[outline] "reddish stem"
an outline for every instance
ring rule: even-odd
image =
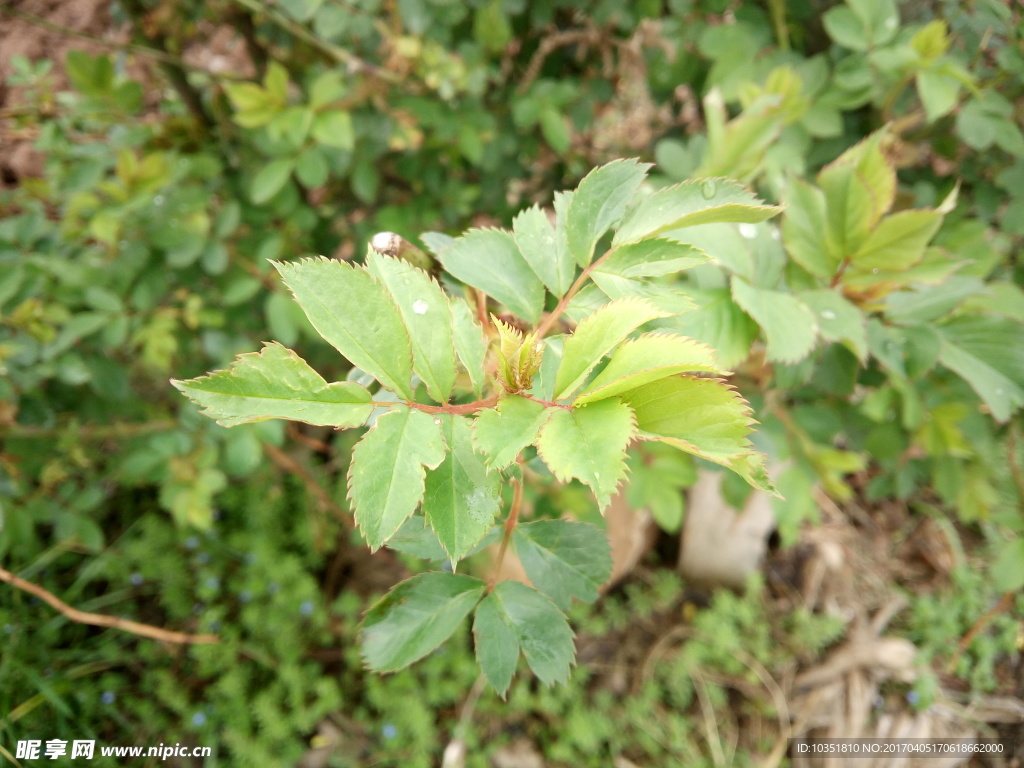
[[[513,478],[513,498],[508,517],[506,521],[503,536],[487,589],[489,593],[494,589],[508,546],[512,533],[517,525],[522,504],[522,482]]]

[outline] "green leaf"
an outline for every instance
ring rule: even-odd
[[[633,198],[651,166],[631,159],[616,161],[592,170],[582,181],[573,195],[567,211],[566,230],[570,251],[580,266],[586,267],[592,260],[596,243],[625,213],[628,205]]]
[[[657,191],[643,200],[626,215],[613,240],[615,246],[635,242],[673,230],[704,223],[758,223],[776,215],[781,209],[776,206],[766,205],[751,192],[738,183],[720,179],[691,180]]]
[[[603,272],[630,278],[653,277],[670,275],[708,261],[708,255],[692,245],[663,238],[652,238],[616,248],[596,266],[594,272]]]
[[[672,318],[672,327],[684,334],[704,342],[717,351],[717,357],[723,367],[733,368],[748,356],[758,332],[758,327],[751,318],[736,305],[728,289],[698,290],[690,289],[689,294],[698,304],[698,309],[680,318]]]
[[[469,577],[445,573],[423,573],[400,583],[367,611],[360,629],[360,645],[364,662],[371,669],[381,672],[397,671],[425,656],[446,641],[478,603],[486,587],[482,581]]]
[[[475,452],[472,442],[472,432],[466,418],[450,414],[443,414],[439,416],[448,451],[442,463],[426,475],[424,496],[422,508],[425,517],[438,536],[453,566],[489,531],[499,511],[500,501],[500,478],[496,473],[489,475],[483,459]]]
[[[441,544],[436,533],[429,527],[423,516],[415,514],[405,520],[394,535],[389,539],[386,546],[391,549],[425,560],[440,561],[448,561],[448,556]]]
[[[864,25],[848,6],[839,6],[831,9],[823,15],[822,21],[826,31],[833,40],[840,45],[854,51],[866,51],[871,43]]]
[[[250,199],[257,205],[265,203],[280,191],[288,181],[295,165],[295,158],[280,158],[265,165],[253,178],[250,190]]]
[[[785,247],[793,260],[813,275],[825,279],[834,276],[843,256],[828,242],[827,211],[825,195],[821,190],[799,179],[792,179],[787,187],[784,199],[786,210],[781,227]]]
[[[991,568],[992,577],[998,592],[1014,592],[1019,593],[1024,587],[1024,536],[1004,543]]]
[[[649,333],[621,345],[598,376],[588,383],[574,401],[574,405],[581,405],[617,395],[659,379],[683,372],[725,373],[715,359],[714,350],[702,343],[688,338],[666,333]]]
[[[925,69],[916,74],[916,84],[918,93],[925,110],[929,124],[950,113],[956,107],[961,85],[955,77],[935,69]]]
[[[537,678],[546,685],[567,681],[575,654],[572,632],[564,615],[549,599],[534,589],[514,581],[505,581],[498,584],[492,593],[482,600],[476,611],[473,628],[477,658],[484,673],[495,690],[504,698],[514,673],[520,649]]]
[[[564,520],[545,520],[516,526],[513,536],[516,552],[528,577],[535,587],[550,597],[561,610],[568,611],[574,597],[586,603],[593,603],[598,597],[598,588],[611,578],[612,560],[608,537],[594,525]]]
[[[645,323],[668,315],[646,300],[626,298],[611,302],[581,321],[573,333],[564,343],[562,359],[555,381],[555,399],[562,399],[570,395],[583,384],[588,374],[604,355],[620,343],[632,332]]]
[[[466,369],[477,397],[481,397],[484,382],[486,378],[485,361],[487,350],[487,342],[480,325],[474,317],[472,311],[464,300],[456,299],[451,305],[453,325],[453,339],[458,358]]]
[[[818,334],[825,340],[831,342],[845,342],[854,353],[863,361],[867,354],[867,340],[865,318],[863,312],[844,298],[836,291],[828,289],[801,291],[796,295],[797,299],[809,308],[816,318]]]
[[[346,111],[333,110],[318,114],[313,123],[311,131],[312,137],[320,144],[348,151],[353,151],[355,144],[355,132],[350,113]]]
[[[328,383],[294,352],[272,341],[259,353],[250,353],[239,356],[229,369],[187,381],[172,380],[172,384],[196,404],[204,408],[203,412],[225,427],[271,418],[280,418],[301,421],[309,424],[342,428],[356,427],[364,423],[372,410],[370,394],[366,388],[351,382]]]
[[[546,213],[538,206],[534,206],[521,212],[513,221],[514,238],[523,257],[551,293],[560,299],[571,286],[575,276],[575,266],[564,236],[549,221]]]
[[[697,305],[676,287],[645,279],[629,278],[596,270],[590,274],[594,282],[608,299],[614,300],[623,299],[646,299],[665,316],[680,315],[689,312]]]
[[[764,331],[767,338],[767,360],[794,363],[806,357],[814,347],[818,331],[816,316],[804,303],[789,293],[752,287],[738,276],[732,279],[732,295],[738,305],[755,319]]]
[[[306,187],[315,189],[324,186],[329,176],[328,160],[317,146],[310,146],[298,155],[295,170],[298,180]]]
[[[943,216],[934,210],[906,210],[885,217],[850,258],[852,270],[860,272],[869,272],[873,269],[899,271],[907,269],[921,261],[926,247],[942,223]]]
[[[413,370],[423,381],[431,397],[438,402],[446,403],[453,389],[456,377],[455,354],[453,342],[452,315],[447,295],[428,274],[414,267],[406,261],[385,256],[370,248],[366,258],[367,271],[381,282],[390,294],[398,308],[411,341],[413,358]]]
[[[355,520],[371,549],[375,550],[384,544],[415,511],[423,498],[425,468],[436,469],[445,458],[446,448],[440,422],[422,411],[400,407],[382,415],[354,448],[348,477],[349,495],[355,509]]]
[[[552,411],[539,402],[522,397],[511,395],[501,399],[497,408],[482,411],[476,419],[474,426],[474,442],[476,447],[488,456],[486,464],[489,469],[501,470],[513,463],[524,448],[534,443],[540,430],[550,416]]]
[[[943,343],[939,361],[964,379],[984,401],[997,421],[1005,423],[1024,402],[1024,326],[1009,320],[989,317],[963,317],[940,327]]]
[[[571,478],[576,478],[591,487],[602,510],[606,507],[626,473],[626,449],[635,432],[633,411],[616,398],[610,398],[575,409],[555,409],[540,432],[536,445],[543,460],[561,482],[566,482]]]
[[[412,370],[412,348],[410,338],[398,308],[383,286],[362,268],[320,257],[292,262],[272,262],[319,334],[353,364],[375,377],[388,389],[412,400],[414,395],[410,385]]]
[[[871,231],[893,204],[896,188],[896,172],[879,148],[885,133],[880,131],[868,137],[844,153],[819,173],[817,182],[824,192],[827,201],[829,242],[836,244],[837,252],[845,256],[855,253],[865,241]]]
[[[625,393],[621,397],[625,403],[634,409],[639,437],[666,442],[687,452],[727,466],[731,459],[749,453],[750,443],[746,436],[753,430],[749,406],[734,390],[717,380],[679,375],[656,381]]]
[[[446,271],[461,281],[481,290],[506,306],[514,313],[531,323],[537,323],[542,312],[545,292],[543,285],[519,250],[512,235],[506,231],[495,229],[474,229],[452,242],[437,254]]]

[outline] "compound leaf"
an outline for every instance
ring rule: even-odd
[[[610,227],[620,220],[651,166],[631,160],[618,160],[593,170],[581,182],[574,194],[568,207],[566,222],[566,232],[571,253],[579,265],[585,267],[591,262],[597,241],[607,232]]]
[[[564,682],[568,677],[575,655],[573,634],[564,615],[551,600],[536,590],[515,581],[502,581],[477,607],[473,628],[477,658],[485,675],[492,686],[503,698],[508,688],[521,650],[534,674],[546,685]]]
[[[698,341],[672,334],[649,333],[622,344],[615,352],[609,362],[596,378],[587,384],[573,403],[579,405],[617,395],[647,383],[679,373],[696,371],[712,373],[725,373],[715,359],[714,350]]]
[[[751,192],[738,183],[721,179],[706,179],[689,181],[656,191],[632,209],[616,232],[613,242],[615,246],[639,241],[672,230],[703,223],[758,223],[774,216],[782,209],[777,206],[766,205]]]
[[[486,587],[481,580],[459,575],[446,573],[424,573],[400,583],[367,611],[360,629],[360,644],[364,662],[371,670],[386,672],[399,670],[425,656],[447,640],[478,602]]]
[[[554,409],[551,416],[540,432],[536,445],[543,460],[561,482],[566,482],[571,478],[576,478],[591,487],[602,510],[607,506],[619,483],[626,475],[626,448],[636,432],[632,409],[616,398],[609,398],[582,407],[571,409]]]
[[[515,314],[532,323],[536,323],[541,315],[545,293],[543,285],[520,251],[513,236],[506,231],[495,229],[474,229],[453,241],[437,254],[446,271],[461,281],[481,290],[506,306]]]
[[[574,279],[576,266],[570,253],[564,233],[551,224],[546,213],[537,205],[521,212],[513,221],[513,231],[515,240],[525,260],[551,293],[560,298],[568,291]]]
[[[500,478],[496,473],[489,475],[482,457],[475,452],[472,443],[472,433],[467,418],[450,414],[441,414],[440,420],[448,452],[441,464],[427,473],[422,507],[425,518],[436,533],[453,566],[489,531],[499,511],[500,501]]]
[[[313,326],[323,337],[353,364],[378,379],[386,388],[411,400],[412,350],[410,338],[398,308],[383,286],[362,268],[320,257],[292,262],[272,262],[292,292]]]
[[[349,495],[355,509],[356,523],[373,551],[383,545],[415,511],[423,497],[425,468],[436,469],[445,458],[446,448],[441,426],[433,417],[421,411],[400,407],[382,415],[354,448],[348,477]]]
[[[611,551],[607,537],[601,530],[590,524],[564,520],[545,520],[519,525],[515,530],[513,536],[517,554],[527,575],[536,588],[548,595],[562,611],[569,610],[574,597],[586,603],[594,602],[598,596],[598,588],[610,578],[612,569]]]
[[[497,408],[485,410],[476,418],[474,429],[474,442],[477,448],[487,455],[486,464],[489,469],[503,469],[514,462],[523,448],[534,443],[541,428],[552,412],[539,402],[522,397],[511,395],[501,400]]]
[[[797,298],[785,292],[752,287],[738,276],[732,279],[732,295],[738,305],[758,323],[764,331],[767,338],[767,357],[768,361],[796,362],[806,357],[814,347],[818,331],[815,314]]]
[[[424,383],[431,397],[439,403],[447,402],[455,383],[456,373],[451,310],[448,299],[440,287],[428,274],[404,261],[382,255],[371,248],[367,256],[366,263],[369,273],[383,284],[397,305],[411,340],[414,371]]]
[[[564,343],[562,359],[555,381],[555,400],[567,397],[583,383],[590,372],[606,353],[617,345],[639,326],[654,319],[669,315],[656,308],[651,302],[644,299],[625,298],[608,303],[581,321],[573,333]]]
[[[355,427],[364,423],[372,410],[369,390],[353,382],[328,383],[293,351],[271,341],[261,352],[240,355],[228,370],[219,371],[188,381],[172,380],[172,384],[196,404],[204,408],[203,412],[225,427],[271,418],[290,419],[316,425],[344,428]]]
[[[900,271],[910,268],[922,260],[927,245],[941,225],[943,217],[937,210],[903,210],[882,219],[851,257],[851,266],[855,271],[869,272],[873,269],[893,271]]]

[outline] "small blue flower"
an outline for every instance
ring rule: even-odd
[[[312,615],[314,611],[314,603],[310,600],[306,600],[301,603],[299,609],[300,615],[307,617]]]
[[[204,603],[198,602],[193,605],[192,612],[196,615],[200,615],[203,611],[205,607]]]
[[[268,592],[272,595],[277,594],[280,590],[280,585],[276,582],[271,582],[268,586]]]
[[[199,539],[195,536],[190,536],[185,540],[184,545],[187,549],[194,550],[199,547]]]
[[[240,591],[238,597],[240,602],[245,603],[250,602],[252,598],[252,594],[249,590],[245,589]]]
[[[218,578],[212,576],[205,579],[205,586],[209,589],[214,590],[220,587],[220,582]]]
[[[396,737],[398,732],[397,728],[394,724],[388,723],[382,727],[382,734],[386,740],[391,740]]]
[[[211,632],[218,632],[221,627],[221,622],[218,620],[213,620],[210,624],[209,628]]]
[[[244,556],[244,563],[251,565],[256,563],[258,559],[257,554],[250,552]]]
[[[196,555],[195,561],[196,559],[197,564],[202,565],[208,564],[210,561],[210,557],[209,553],[205,552],[201,552]]]
[[[133,572],[129,578],[131,584],[135,586],[139,586],[143,584],[145,579],[141,573],[137,572]]]
[[[192,716],[191,722],[194,727],[201,727],[206,724],[207,720],[206,714],[202,711],[198,711]]]
[[[103,704],[110,705],[115,701],[116,697],[113,692],[108,690],[103,692],[101,696],[101,700]]]
[[[912,706],[916,706],[920,700],[920,696],[918,692],[914,690],[910,690],[906,695],[906,699],[908,703]]]

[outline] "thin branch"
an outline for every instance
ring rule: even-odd
[[[956,649],[947,665],[946,672],[952,674],[961,655],[985,626],[997,616],[1011,607],[1016,596],[1016,592],[1006,592],[1001,598],[997,604],[978,619],[959,641]]]
[[[458,723],[453,732],[453,737],[444,750],[442,761],[442,768],[456,768],[464,764],[466,750],[465,735],[472,721],[478,701],[486,686],[486,677],[482,672],[475,682],[462,706]]]
[[[0,427],[0,436],[9,439],[52,439],[74,433],[78,438],[103,440],[114,438],[128,438],[178,428],[179,422],[169,419],[162,419],[148,422],[128,423],[113,423],[102,425],[93,424],[67,425],[56,427],[46,427],[12,424]]]
[[[176,644],[219,644],[219,637],[211,634],[191,634],[168,630],[119,617],[82,611],[70,606],[42,587],[27,581],[0,567],[0,580],[5,582],[40,599],[48,604],[70,620],[78,623],[122,630],[139,636]]]
[[[232,0],[237,4],[254,14],[261,14],[282,29],[325,54],[338,63],[346,65],[351,72],[365,72],[383,80],[394,83],[400,82],[401,78],[398,74],[372,64],[346,50],[322,40],[303,26],[257,0]]]
[[[495,560],[492,573],[487,586],[488,592],[494,589],[513,531],[517,525],[522,504],[523,489],[521,480],[513,479],[513,498],[504,531],[498,554]]]
[[[330,512],[347,530],[352,531],[352,522],[349,515],[331,496],[308,469],[291,456],[270,443],[264,442],[263,447],[265,452],[272,462],[286,472],[296,475],[305,485],[307,489],[323,509]]]
[[[581,273],[567,292],[558,303],[553,311],[547,315],[535,331],[539,340],[544,337],[563,313],[568,305],[589,279],[592,272],[616,250],[611,248],[599,258],[591,262]]]

